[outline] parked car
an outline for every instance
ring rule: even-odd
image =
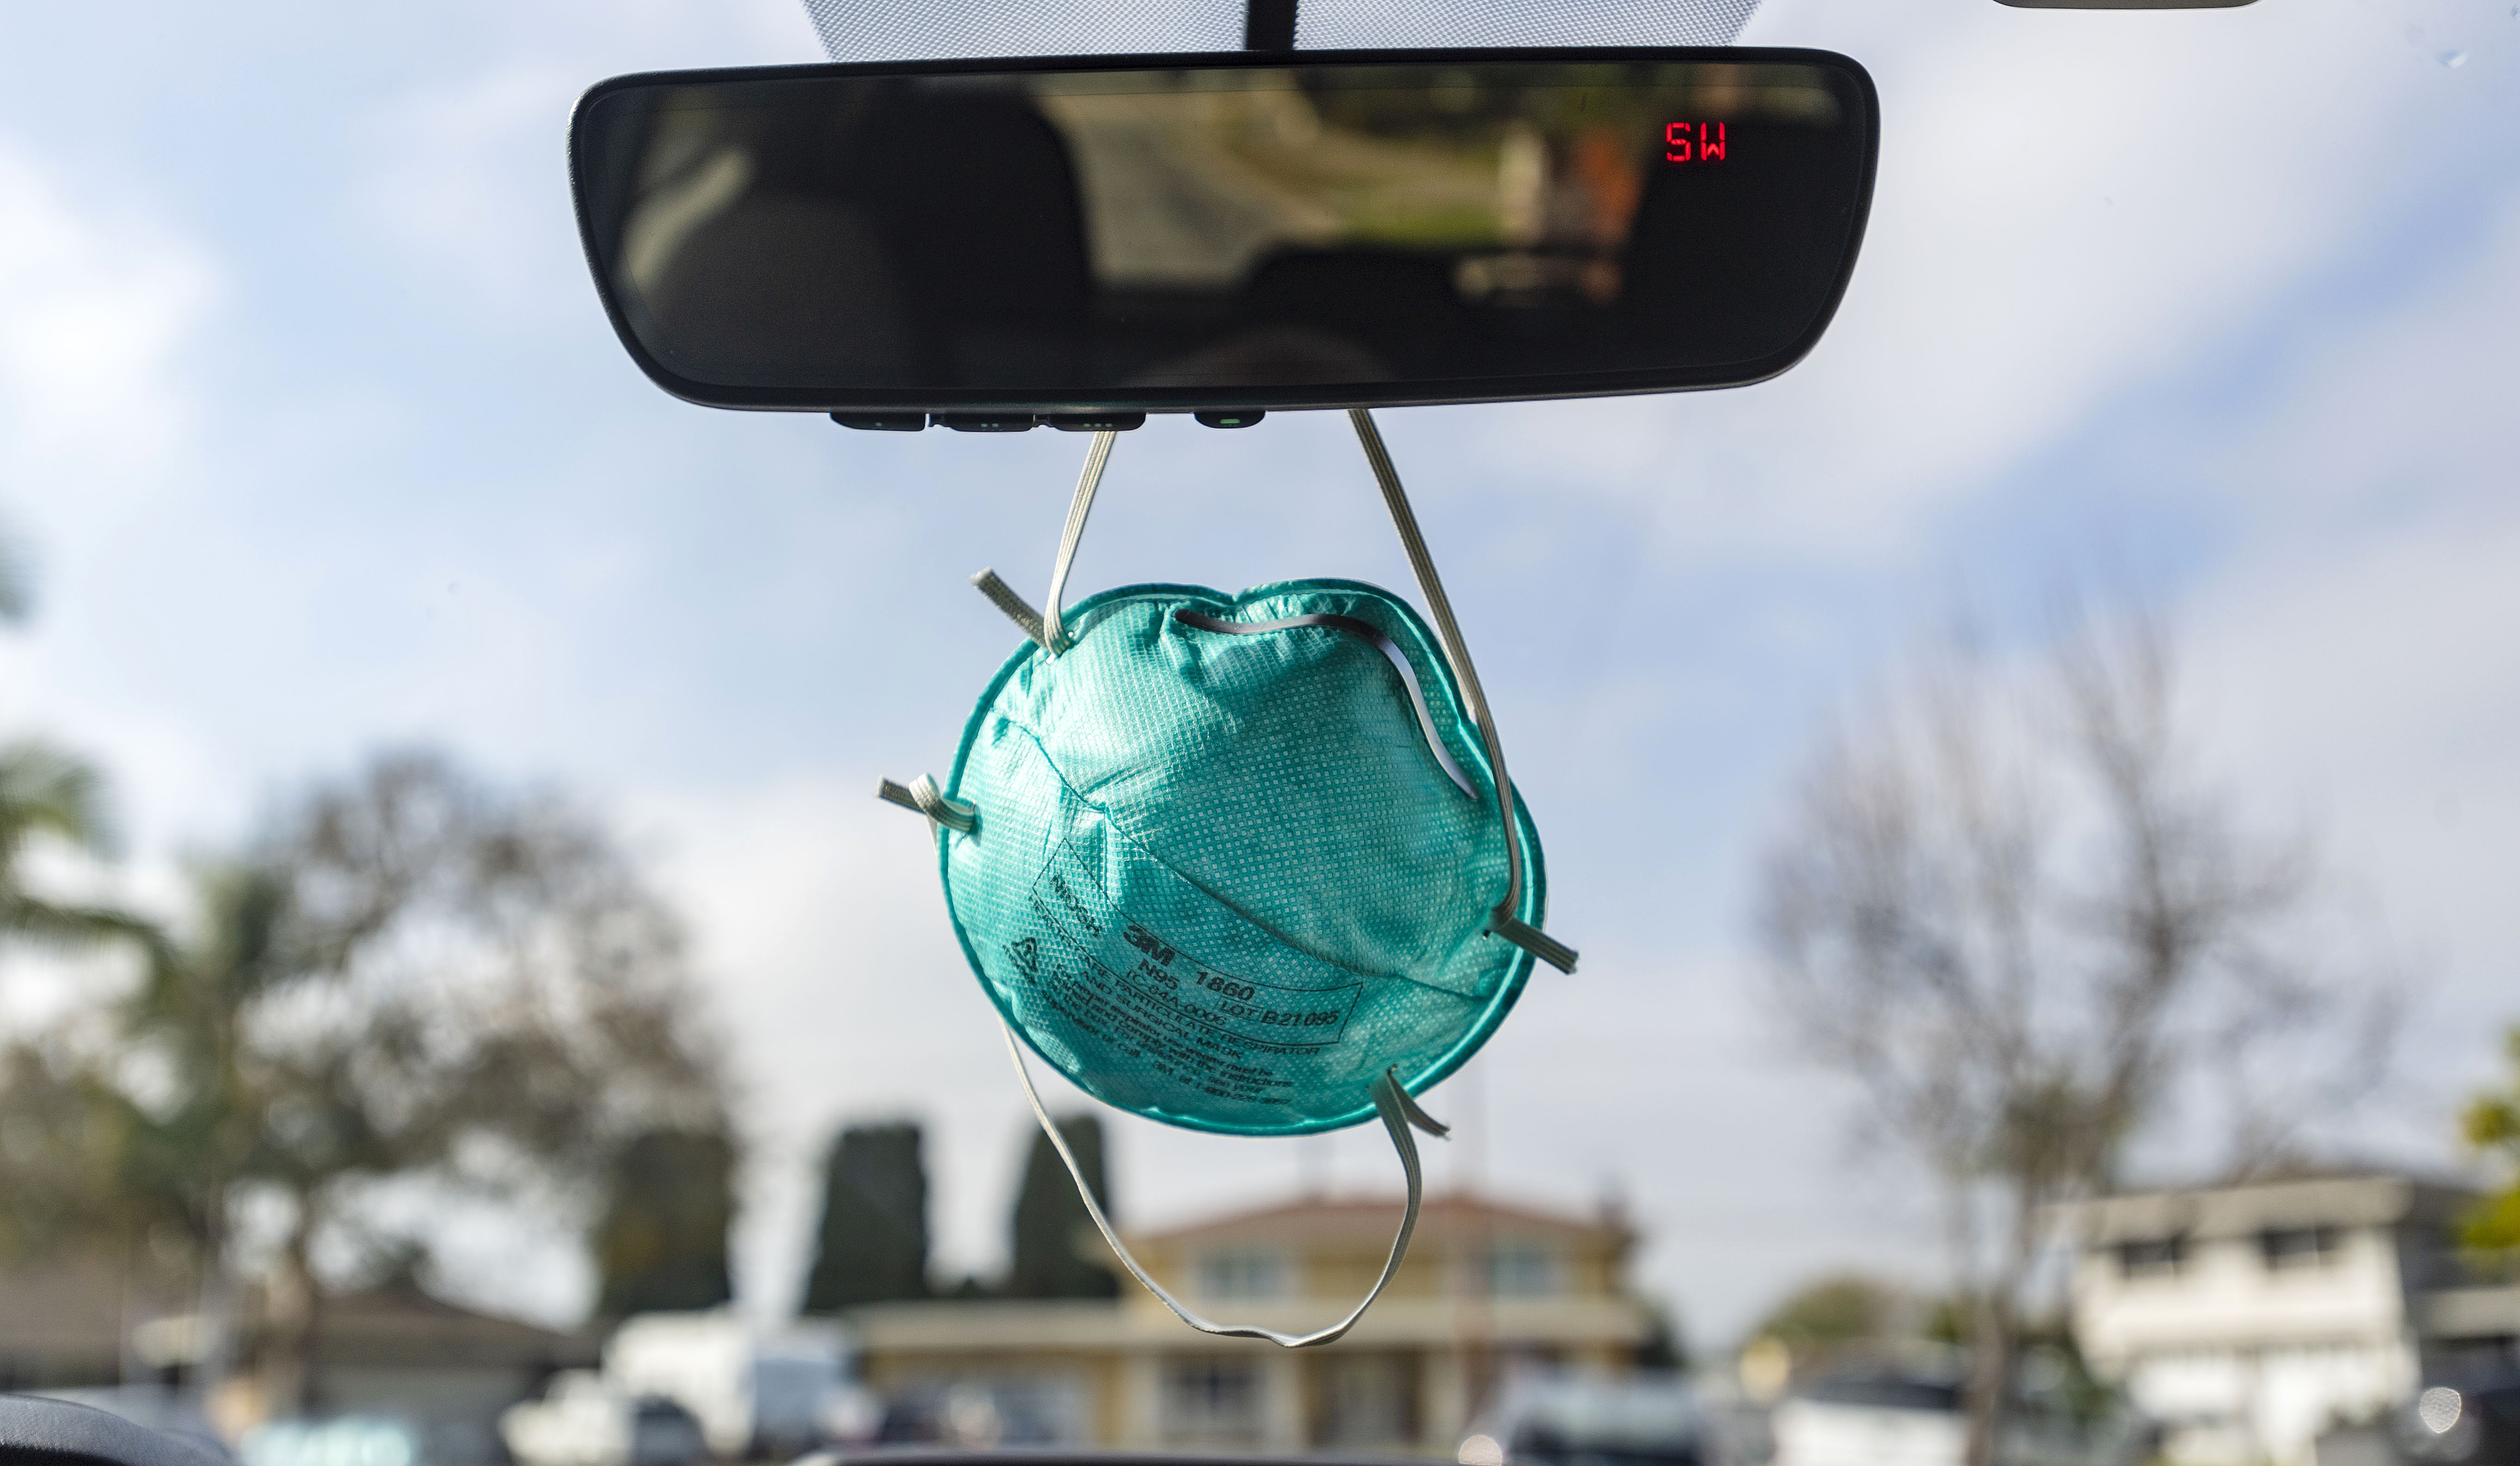
[[[407,1420],[375,1414],[345,1414],[321,1418],[284,1418],[253,1428],[240,1440],[237,1454],[246,1466],[426,1466],[420,1435]]]
[[[711,1455],[699,1419],[677,1401],[659,1395],[630,1395],[593,1371],[564,1371],[555,1376],[542,1398],[514,1405],[501,1418],[500,1433],[519,1466],[692,1466]]]
[[[1712,1443],[1706,1417],[1689,1386],[1677,1375],[1645,1375],[1623,1381],[1555,1377],[1533,1379],[1509,1388],[1489,1429],[1466,1438],[1456,1459],[1467,1466],[1704,1466],[1721,1458]]]
[[[698,1418],[676,1400],[660,1396],[643,1396],[630,1402],[627,1466],[693,1466],[709,1458],[708,1443]]]
[[[504,1443],[520,1466],[621,1466],[629,1451],[628,1421],[619,1397],[594,1370],[568,1370],[553,1375],[540,1398],[522,1401],[502,1412],[499,1428]]]
[[[1866,1364],[1838,1369],[1790,1389],[1772,1416],[1776,1466],[1960,1466],[1967,1433],[1963,1385],[1958,1372],[1906,1365]],[[2150,1436],[2137,1416],[2117,1400],[2078,1407],[2057,1388],[2026,1388],[2011,1411],[1998,1448],[1999,1466],[2134,1466],[2147,1455]]]
[[[847,1353],[840,1334],[827,1325],[796,1325],[782,1329],[761,1329],[730,1308],[700,1311],[645,1313],[625,1320],[614,1332],[604,1350],[603,1374],[609,1387],[626,1397],[660,1396],[678,1402],[699,1421],[709,1452],[721,1457],[789,1458],[824,1443],[831,1433],[825,1419],[846,1389]]]

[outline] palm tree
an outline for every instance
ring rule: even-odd
[[[80,756],[39,740],[25,739],[0,745],[0,942],[30,941],[50,946],[77,948],[111,940],[136,940],[155,957],[162,943],[153,925],[112,907],[53,901],[29,892],[23,880],[28,848],[49,839],[81,853],[105,857],[113,853],[116,842],[100,772]],[[26,556],[14,537],[0,530],[0,623],[22,623],[32,611],[32,581]]]
[[[31,892],[24,881],[29,850],[48,840],[82,853],[107,857],[115,851],[115,833],[106,807],[102,776],[92,765],[71,753],[33,739],[0,745],[0,942],[22,941],[73,949],[112,940],[134,940],[153,952],[159,939],[153,924],[111,906],[54,900]]]
[[[0,622],[22,623],[32,611],[32,578],[26,556],[15,540],[0,531]]]
[[[127,1217],[169,1229],[189,1246],[202,1317],[209,1323],[204,1354],[195,1361],[197,1389],[214,1387],[234,1364],[235,1279],[231,1272],[229,1213],[234,1189],[249,1169],[269,1105],[246,1064],[242,1031],[248,1006],[271,986],[281,969],[276,939],[286,904],[284,885],[272,870],[251,861],[199,866],[193,873],[199,908],[196,934],[184,945],[153,941],[148,976],[119,1006],[120,1036],[129,1051],[147,1051],[161,1061],[166,1092],[148,1105],[110,1085],[103,1102],[113,1125],[114,1193]]]

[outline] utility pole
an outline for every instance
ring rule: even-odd
[[[1454,1187],[1458,1223],[1447,1231],[1452,1255],[1448,1259],[1456,1294],[1453,1312],[1455,1343],[1463,1376],[1463,1418],[1456,1430],[1467,1430],[1492,1399],[1498,1372],[1490,1296],[1492,1236],[1485,1205],[1486,1117],[1483,1066],[1475,1057],[1459,1069],[1451,1095],[1456,1109]]]

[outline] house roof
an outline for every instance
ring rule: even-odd
[[[14,1360],[120,1361],[125,1321],[162,1310],[176,1295],[159,1280],[133,1274],[107,1258],[68,1258],[0,1271],[0,1356]]]
[[[93,1373],[102,1364],[108,1378],[119,1367],[127,1339],[152,1364],[191,1359],[201,1343],[198,1316],[185,1311],[192,1294],[147,1276],[129,1277],[108,1259],[68,1259],[43,1266],[0,1270],[0,1356],[15,1367]],[[594,1340],[463,1307],[405,1284],[327,1297],[318,1321],[318,1344],[328,1362],[357,1366],[541,1369],[594,1364],[600,1354]],[[248,1288],[239,1300],[239,1317],[250,1321],[260,1315],[259,1288]],[[152,1342],[151,1330],[160,1330],[162,1342]]]
[[[318,1322],[318,1340],[328,1364],[393,1367],[546,1368],[593,1365],[600,1351],[589,1338],[462,1307],[408,1285],[383,1287],[326,1298]]]
[[[2302,1174],[2242,1184],[2134,1193],[2104,1198],[2066,1209],[2087,1246],[2182,1235],[2204,1238],[2248,1236],[2269,1228],[2443,1223],[2473,1200],[2474,1193],[2458,1186],[2381,1171]]]
[[[1405,1208],[1400,1198],[1312,1197],[1220,1215],[1169,1229],[1131,1233],[1131,1244],[1159,1247],[1243,1242],[1285,1244],[1357,1242],[1385,1247]],[[1471,1242],[1478,1238],[1543,1238],[1622,1248],[1634,1239],[1627,1220],[1613,1213],[1592,1218],[1456,1192],[1429,1196],[1422,1202],[1414,1241],[1418,1245]]]

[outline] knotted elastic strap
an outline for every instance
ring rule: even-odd
[[[1071,503],[1056,557],[1045,612],[1035,612],[990,568],[971,575],[970,581],[998,608],[1055,658],[1073,645],[1062,624],[1063,591],[1102,478],[1118,433],[1104,430],[1094,435]]]
[[[1100,1206],[1074,1155],[1039,1098],[1015,1033],[1001,1023],[1011,1058],[1038,1122],[1069,1171],[1089,1215],[1114,1254],[1133,1276],[1190,1327],[1217,1336],[1261,1339],[1291,1350],[1329,1344],[1344,1336],[1381,1294],[1402,1263],[1420,1210],[1423,1189],[1422,1168],[1412,1130],[1413,1124],[1440,1138],[1448,1134],[1448,1128],[1424,1114],[1388,1069],[1372,1086],[1372,1100],[1400,1157],[1406,1179],[1407,1205],[1382,1271],[1371,1290],[1342,1320],[1313,1334],[1291,1335],[1254,1325],[1216,1323],[1192,1311],[1164,1288],[1135,1260]]]
[[[878,795],[879,799],[913,809],[928,817],[932,825],[970,835],[976,830],[977,810],[975,805],[943,796],[931,777],[923,774],[907,787],[888,779],[880,780]]]
[[[1523,881],[1523,864],[1511,788],[1496,728],[1471,660],[1400,480],[1369,409],[1357,408],[1348,413],[1378,483],[1471,716],[1480,734],[1493,775],[1507,848],[1509,884],[1504,897],[1490,914],[1489,931],[1566,974],[1575,971],[1578,953],[1516,917]]]
[[[1041,616],[1026,603],[991,569],[984,569],[970,577],[970,582],[977,588],[1004,614],[1016,622],[1028,638],[1037,643],[1044,643],[1045,629]]]

